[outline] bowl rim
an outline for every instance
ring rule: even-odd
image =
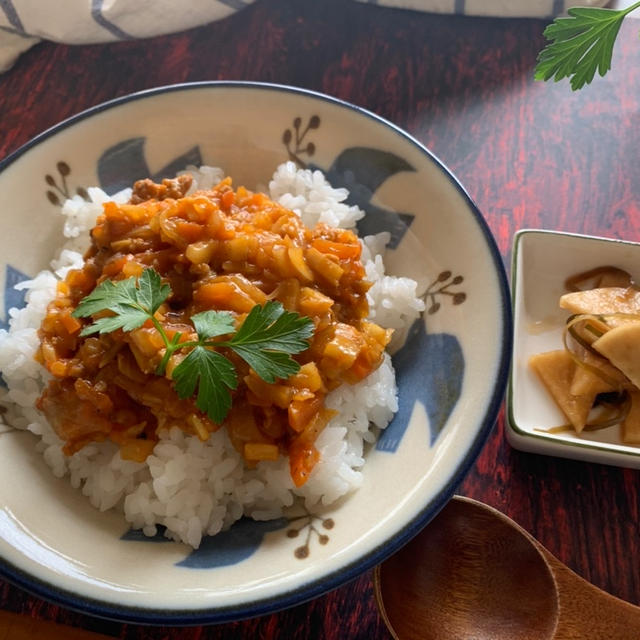
[[[475,203],[459,180],[435,154],[410,134],[381,116],[347,101],[306,88],[266,82],[224,80],[179,83],[151,88],[121,96],[95,105],[65,119],[35,136],[0,161],[0,174],[29,150],[66,129],[100,113],[128,103],[174,92],[197,90],[251,90],[294,94],[321,101],[365,117],[389,129],[428,158],[463,198],[484,239],[495,269],[501,302],[502,331],[496,377],[485,415],[478,421],[479,427],[464,458],[431,502],[423,507],[414,518],[382,544],[331,573],[312,580],[299,588],[246,604],[172,610],[147,608],[107,602],[84,596],[80,593],[55,586],[20,569],[4,558],[0,558],[0,576],[39,597],[82,613],[117,621],[140,624],[186,626],[228,622],[272,613],[316,598],[355,579],[384,560],[418,534],[450,499],[478,456],[497,420],[507,385],[513,340],[513,323],[510,293],[505,265],[489,226]]]

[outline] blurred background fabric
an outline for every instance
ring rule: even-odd
[[[59,2],[36,0],[0,0],[0,73],[9,69],[21,54],[42,39],[68,44],[86,44],[146,38],[185,30],[221,19],[250,5],[254,0],[157,0],[65,0]],[[564,13],[569,6],[604,6],[608,0],[356,0],[368,4],[427,12],[487,16],[549,18]]]
[[[440,13],[453,13],[479,16],[549,18],[565,13],[567,9],[573,6],[603,6],[608,4],[608,0],[358,0],[366,3],[384,6]]]

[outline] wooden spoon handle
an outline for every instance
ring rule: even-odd
[[[573,572],[539,544],[539,549],[547,561],[556,582],[558,590],[558,622],[553,636],[554,640],[634,640],[640,638],[640,608],[613,596],[601,590]]]
[[[79,628],[62,625],[52,622],[0,610],[0,640],[31,640],[38,638],[49,640],[108,640],[108,637]]]

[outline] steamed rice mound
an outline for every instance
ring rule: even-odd
[[[68,475],[73,486],[81,489],[94,506],[102,510],[113,508],[122,510],[127,521],[148,535],[155,535],[158,525],[166,526],[166,535],[197,548],[203,535],[213,535],[243,516],[264,519],[276,518],[300,496],[309,508],[319,503],[327,505],[361,485],[364,444],[375,440],[377,430],[386,426],[397,409],[395,378],[389,355],[383,355],[381,366],[357,384],[343,384],[326,395],[325,406],[338,412],[314,442],[320,456],[307,481],[298,488],[293,482],[286,457],[260,463],[248,470],[224,428],[214,431],[206,441],[175,427],[160,430],[158,443],[143,463],[122,459],[117,445],[109,441],[88,444],[69,457],[62,451],[64,445],[34,406],[50,376],[33,358],[39,347],[38,329],[59,282],[72,269],[81,268],[88,234],[107,199],[125,203],[131,198],[130,189],[111,198],[96,188],[89,190],[91,203],[75,198],[64,203],[66,245],[50,270],[19,286],[27,290],[27,307],[11,311],[10,332],[0,332],[0,370],[9,388],[3,399],[8,408],[5,421],[16,428],[27,429],[41,437],[37,446],[57,476]],[[270,197],[301,217],[307,228],[319,222],[332,226],[353,227],[363,212],[344,203],[348,192],[331,188],[321,173],[297,170],[291,162],[278,167],[269,186]],[[386,275],[381,253],[388,238],[383,235],[362,239],[362,261],[366,278],[373,284],[366,294],[371,320],[387,328],[402,329],[412,322],[423,309],[423,302],[417,298],[415,281]],[[188,170],[194,180],[191,191],[213,188],[223,177],[221,171],[207,167]]]

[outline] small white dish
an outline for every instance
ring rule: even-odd
[[[558,300],[565,291],[564,284],[567,277],[604,265],[619,267],[632,275],[637,282],[640,278],[640,244],[613,239],[541,230],[521,230],[515,234],[512,254],[511,281],[514,318],[514,348],[507,397],[508,424],[506,430],[507,439],[513,447],[525,451],[625,467],[640,468],[640,447],[627,445],[621,441],[619,425],[578,435],[570,431],[549,434],[548,430],[567,421],[537,376],[528,365],[529,358],[535,354],[562,348],[563,328],[569,313],[559,307]]]

